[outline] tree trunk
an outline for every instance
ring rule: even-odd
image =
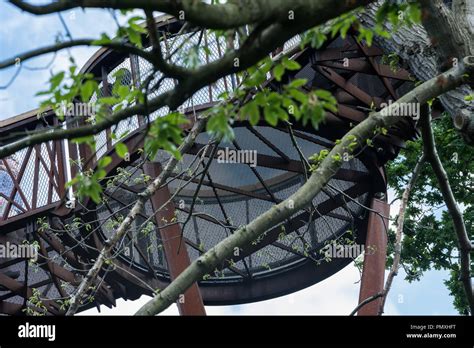
[[[435,49],[430,42],[426,30],[420,25],[415,25],[412,27],[403,26],[396,32],[392,32],[391,27],[386,25],[386,30],[392,33],[391,38],[385,39],[378,37],[374,39],[377,43],[387,54],[391,53],[395,53],[402,59],[404,64],[418,80],[425,81],[439,74],[438,61],[440,61],[440,55],[439,50]],[[474,145],[474,102],[469,103],[464,100],[464,97],[474,92],[468,85],[464,85],[445,94],[439,98],[445,110],[449,113],[453,120],[456,127],[461,133],[465,141],[470,145]],[[375,26],[375,13],[382,3],[382,1],[378,1],[368,6],[365,11],[359,16],[361,23],[369,27]],[[466,14],[464,18],[472,33],[474,13],[474,4],[469,6],[466,5],[464,10]],[[465,42],[467,43],[472,39],[466,35]],[[467,3],[473,2],[468,0]]]

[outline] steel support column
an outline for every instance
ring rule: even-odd
[[[383,291],[384,283],[384,277],[386,261],[387,238],[388,224],[388,219],[383,217],[388,217],[390,213],[390,206],[384,201],[374,198],[371,205],[372,210],[369,215],[365,248],[365,252],[360,290],[359,299],[359,303]],[[365,305],[358,311],[358,315],[377,315],[381,302],[381,298],[379,298]]]
[[[171,224],[175,215],[175,207],[173,202],[166,203],[171,197],[167,185],[163,185],[151,198],[153,209],[156,213],[155,218],[159,228],[165,254],[171,278],[173,280],[190,265],[190,260],[184,240],[180,248],[181,232],[181,228],[179,224]],[[178,308],[181,315],[206,315],[202,298],[197,283],[194,283],[177,301]],[[160,163],[148,163],[144,164],[144,173],[154,178],[158,177],[162,170]],[[166,204],[165,208],[159,208]],[[160,226],[167,225],[164,227]]]

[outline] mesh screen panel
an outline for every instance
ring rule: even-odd
[[[176,178],[168,183],[177,210],[175,215],[182,228],[187,218],[194,196],[198,197],[193,208],[193,216],[184,228],[184,237],[188,240],[187,248],[192,260],[196,259],[201,253],[210,249],[232,233],[239,227],[248,223],[269,209],[277,202],[285,199],[298,190],[304,182],[303,174],[272,167],[284,161],[276,152],[256,135],[244,127],[235,127],[236,141],[240,149],[246,151],[255,151],[258,156],[265,156],[275,162],[260,163],[257,156],[257,166],[253,169],[248,163],[220,163],[214,158],[198,194],[196,196],[197,182]],[[265,275],[305,259],[305,253],[315,255],[324,242],[341,236],[347,229],[351,229],[350,220],[354,217],[360,217],[363,212],[361,206],[349,200],[344,206],[337,205],[328,212],[340,214],[335,217],[324,214],[320,218],[316,213],[311,222],[306,221],[299,227],[278,238],[275,245],[271,244],[264,247],[252,255],[238,261],[230,268],[211,274],[206,278],[210,281],[225,281],[242,277],[242,274]],[[140,231],[140,223],[133,225],[131,232],[142,248],[148,250],[149,261],[157,271],[167,275],[167,268],[161,245],[159,232],[155,225],[152,232],[144,236]],[[269,127],[254,127],[255,131],[275,146],[291,160],[299,162],[299,156],[287,132]],[[325,147],[319,144],[322,140],[329,141],[309,133],[302,132],[309,140],[297,138],[298,144],[305,157],[318,152]],[[133,201],[135,195],[127,190],[119,189],[110,201],[111,211],[116,211]],[[176,173],[187,173],[196,166],[196,155],[186,154]],[[316,207],[328,204],[338,192],[322,192],[314,198],[313,203]],[[329,184],[341,191],[346,191],[358,183],[353,180],[348,181],[333,178]],[[358,158],[345,163],[342,168],[367,173],[367,168]],[[147,268],[142,259],[133,252],[130,257],[138,267]],[[143,171],[132,166],[126,169],[128,173],[137,170],[128,181],[140,176]],[[368,193],[363,193],[353,198],[363,205],[367,203]],[[205,145],[209,139],[207,134],[198,135],[197,143]],[[163,162],[169,157],[165,152],[159,152],[156,160]],[[100,219],[106,218],[110,212],[105,208],[101,208]],[[233,144],[220,143],[220,148],[237,149]],[[152,215],[151,203],[143,219]],[[290,219],[298,219],[299,212],[293,215]],[[105,235],[111,232],[105,228]],[[256,240],[254,246],[261,242]]]

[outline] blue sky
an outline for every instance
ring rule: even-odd
[[[57,14],[37,17],[24,13],[10,5],[4,0],[0,0],[0,60],[6,59],[33,48],[54,44],[57,34],[66,35]],[[63,70],[69,66],[68,51],[64,51],[56,56],[54,62],[49,69],[31,71],[27,68],[45,67],[55,57],[51,54],[25,62],[24,67],[15,82],[6,90],[0,89],[0,119],[8,118],[17,114],[36,108],[40,99],[34,96],[37,92],[46,88],[48,79],[51,73]],[[86,38],[94,38],[104,31],[113,36],[116,26],[111,16],[108,12],[100,10],[88,10],[84,12],[80,8],[63,13],[62,15],[70,30],[73,39]],[[78,47],[69,50],[75,59],[80,68],[98,48]],[[6,70],[0,71],[0,86],[7,84],[16,71],[16,66]]]
[[[246,305],[208,308],[208,313],[221,314],[349,314],[357,303],[359,285],[354,283],[358,280],[358,271],[351,265],[329,279],[321,283],[291,295],[272,300]],[[7,4],[5,0],[0,0],[0,61],[37,47],[53,44],[58,33],[65,34],[57,15],[37,17],[24,13]],[[442,281],[448,277],[447,272],[430,271],[418,282],[408,284],[403,278],[402,270],[395,279],[387,304],[386,314],[405,314],[409,315],[422,314],[432,315],[441,314],[457,314],[452,305],[452,300]],[[39,91],[45,89],[50,74],[67,68],[69,63],[67,51],[58,55],[50,69],[33,71],[24,69],[8,89],[0,89],[0,120],[37,108],[39,99],[33,96]],[[90,10],[84,11],[77,9],[63,13],[63,17],[67,23],[74,39],[98,37],[100,33],[105,32],[112,36],[117,28],[109,12],[101,10]],[[118,301],[118,307],[111,310],[104,308],[103,314],[132,314],[147,298],[143,297],[135,302]],[[79,67],[83,65],[96,49],[92,48],[75,48],[70,50]],[[50,55],[24,63],[26,67],[41,67],[49,62],[53,56]],[[12,68],[0,72],[0,86],[5,85],[16,71]],[[170,315],[178,313],[174,307],[165,312]],[[398,210],[398,204],[393,204],[392,215]],[[94,309],[86,312],[93,315],[98,312]]]

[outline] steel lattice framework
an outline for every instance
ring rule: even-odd
[[[116,298],[135,299],[170,283],[170,268],[167,261],[165,231],[170,220],[181,222],[192,216],[187,225],[173,224],[183,231],[183,244],[191,261],[235,231],[296,191],[305,181],[306,168],[294,143],[306,157],[333,146],[351,127],[365,119],[371,109],[380,107],[381,103],[396,99],[414,86],[409,73],[401,68],[395,71],[380,61],[384,53],[375,46],[368,47],[350,35],[345,39],[334,39],[318,50],[299,47],[299,37],[292,38],[277,54],[287,54],[303,67],[298,71],[288,72],[281,83],[270,76],[265,84],[277,92],[285,82],[304,77],[309,81],[303,88],[308,91],[318,87],[330,90],[338,100],[338,113],[327,113],[325,123],[317,130],[294,123],[292,140],[290,128],[283,124],[271,127],[263,123],[253,127],[244,121],[234,123],[235,139],[231,144],[209,144],[209,136],[203,132],[183,160],[180,169],[146,206],[117,252],[115,266],[103,271],[90,303],[83,305],[82,310],[95,305],[114,306]],[[143,146],[144,117],[136,115],[97,135],[97,151],[93,154],[87,146],[67,141],[56,141],[26,148],[15,155],[19,163],[18,174],[3,161],[14,183],[11,195],[0,194],[7,203],[0,218],[0,242],[37,241],[42,256],[34,266],[22,259],[13,259],[0,262],[0,313],[19,314],[27,306],[34,306],[26,301],[38,288],[50,315],[65,314],[60,302],[71,295],[112,231],[117,213],[125,216],[137,193],[146,187],[138,180],[147,175],[156,175],[169,156],[161,151],[152,163],[144,163],[138,150]],[[405,141],[417,135],[409,118],[386,136],[377,136],[374,147],[367,147],[355,158],[345,163],[322,192],[314,198],[312,207],[296,214],[282,224],[267,231],[263,237],[240,251],[231,264],[227,263],[201,281],[199,287],[205,304],[230,304],[250,302],[275,297],[301,289],[325,279],[350,263],[351,259],[323,260],[320,251],[328,242],[347,237],[359,243],[365,243],[369,215],[364,207],[387,190],[383,166],[387,160],[394,158]],[[125,56],[109,49],[100,49],[81,70],[93,73],[100,82],[100,95],[93,98],[110,95],[115,73],[122,68],[123,84],[139,86],[152,72],[151,64],[136,56]],[[159,32],[165,37],[162,48],[174,63],[182,63],[173,53],[179,50],[185,52],[198,43],[209,48],[199,52],[201,62],[206,63],[220,58],[231,45],[238,46],[238,40],[232,44],[208,31],[182,31],[183,23],[170,17],[158,19]],[[66,204],[69,194],[64,188],[65,182],[79,172],[95,167],[97,160],[106,155],[113,157],[107,175],[127,175],[120,185],[104,185],[107,200],[99,205],[87,201],[72,208]],[[240,84],[239,76],[231,75],[197,92],[180,108],[192,122],[198,114],[215,105],[223,92],[230,92]],[[20,130],[38,131],[57,124],[58,120],[50,109],[38,119],[37,110],[0,122],[0,140]],[[217,163],[213,147],[257,151],[257,165]],[[128,130],[125,140],[131,154],[131,161],[126,162],[116,154],[110,132],[120,134]],[[202,165],[209,165],[209,170],[201,176],[192,175],[188,170],[198,158],[204,158]],[[174,87],[175,80],[166,78],[152,94],[156,95]],[[167,114],[170,110],[163,108],[150,115],[151,120]],[[174,197],[165,209],[158,210],[164,197]],[[197,205],[192,204],[194,195],[198,197]],[[159,72],[153,81],[161,79]],[[83,122],[74,118],[69,122]]]

